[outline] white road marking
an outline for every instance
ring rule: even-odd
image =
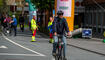
[[[11,55],[15,56],[13,55],[18,56],[39,56],[41,55],[29,54],[19,54],[7,53],[0,53],[0,55]]]
[[[52,58],[52,60],[55,60],[55,58]]]
[[[45,56],[45,55],[37,52],[31,49],[25,47],[9,39],[2,33],[2,36],[8,41],[20,47],[32,52],[41,56]]]
[[[7,49],[9,49],[5,46],[0,46],[0,48]]]

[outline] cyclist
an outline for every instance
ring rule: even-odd
[[[7,15],[3,22],[4,22],[5,26],[3,27],[6,29],[7,33],[11,33],[10,28],[11,30],[11,24],[12,18],[8,15]]]
[[[56,55],[56,49],[58,41],[58,37],[57,34],[61,35],[63,37],[61,39],[64,44],[64,59],[66,60],[66,36],[65,32],[67,32],[67,35],[70,36],[70,33],[68,25],[66,20],[63,16],[64,12],[63,14],[63,11],[59,10],[57,13],[58,16],[54,18],[53,26],[53,30],[54,36],[53,37],[54,41],[53,46],[53,53],[52,53],[55,57]]]
[[[48,29],[50,33],[49,32],[50,38],[49,42],[52,43],[53,43],[53,33],[52,29],[53,23],[53,17],[50,17],[50,21],[48,23]]]
[[[7,15],[3,22],[5,23],[6,27],[9,27],[9,24],[11,24],[10,21],[11,23],[12,19],[9,15]]]

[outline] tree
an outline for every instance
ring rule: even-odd
[[[31,0],[34,5],[36,5],[36,9],[37,8],[41,10],[50,10],[54,9],[54,1],[56,0]]]
[[[44,31],[41,32],[46,32],[46,30],[45,29],[48,25],[49,16],[53,16],[54,2],[55,0],[31,0],[31,1],[36,7],[40,11],[41,15],[40,15],[41,25],[44,29],[43,29]],[[43,13],[45,13],[44,16]],[[42,30],[42,29],[41,30]]]
[[[0,3],[2,3],[2,5],[0,7],[0,12],[6,14],[9,10],[9,6],[8,8],[6,1],[8,0],[1,0]]]

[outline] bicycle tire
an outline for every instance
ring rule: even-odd
[[[61,52],[61,60],[64,60],[64,56],[65,58],[64,53],[64,45],[62,45]]]

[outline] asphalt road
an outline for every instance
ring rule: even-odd
[[[53,58],[51,54],[52,54],[52,44],[48,43],[48,39],[49,41],[48,37],[41,36],[41,34],[39,33],[37,33],[36,38],[37,42],[30,42],[31,38],[31,32],[25,31],[26,32],[22,32],[18,31],[18,33],[16,37],[12,36],[9,36],[7,37],[3,35],[0,35],[0,60],[53,60]],[[71,46],[67,46],[67,59],[70,60],[105,60],[105,56],[103,56],[89,52],[89,51],[82,50]]]

